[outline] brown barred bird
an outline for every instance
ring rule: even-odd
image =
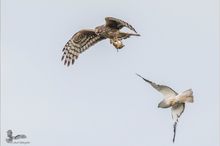
[[[63,49],[63,55],[61,60],[64,60],[64,65],[70,66],[68,65],[73,64],[74,64],[75,60],[78,58],[79,54],[83,52],[93,45],[102,40],[106,39],[110,39],[110,44],[113,44],[116,49],[120,49],[124,47],[122,40],[125,39],[129,38],[131,36],[140,36],[132,26],[126,22],[116,18],[110,17],[106,17],[105,20],[107,22],[103,25],[99,26],[94,29],[85,29],[81,30],[74,34],[70,40],[66,43]],[[135,32],[136,33],[127,33],[119,31],[124,27],[126,27]]]

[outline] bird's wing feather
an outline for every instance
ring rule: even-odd
[[[27,138],[26,135],[22,135],[24,134],[20,135],[16,135],[14,138],[15,140],[18,139],[22,139]]]
[[[138,76],[142,78],[142,79],[148,83],[154,88],[161,93],[162,93],[163,97],[164,95],[165,97],[166,98],[172,97],[178,95],[177,92],[176,92],[171,88],[167,86],[163,85],[160,85],[153,82],[144,78],[138,74],[137,73]]]
[[[173,129],[174,134],[173,135],[173,144],[175,141],[176,133],[177,123],[178,122],[174,122]]]
[[[173,124],[174,131],[173,129],[174,133],[173,138],[173,142],[175,142],[176,130],[179,117],[181,116],[184,111],[185,107],[185,103],[181,103],[183,104],[177,104],[173,106],[172,106],[171,110],[172,118],[174,121],[174,126]]]
[[[73,35],[73,36],[65,45],[63,49],[63,55],[61,60],[64,60],[64,64],[68,66],[71,64],[73,64],[78,57],[80,53],[84,52],[86,50],[93,45],[102,40],[106,38],[96,35],[97,34],[93,31],[95,30],[82,30]]]
[[[133,31],[137,33],[136,31],[131,25],[124,21],[116,18],[111,17],[107,17],[105,18],[106,24],[106,26],[117,29],[122,29],[120,28],[126,27]]]
[[[172,118],[174,121],[178,121],[178,118],[181,116],[184,111],[185,107],[185,103],[180,103],[182,104],[177,104],[173,106],[172,106],[171,110]]]

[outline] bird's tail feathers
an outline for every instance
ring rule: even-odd
[[[137,34],[131,33],[130,33],[127,35],[134,36],[140,36],[142,35],[135,33]]]
[[[189,90],[183,91],[181,94],[180,92],[180,97],[179,97],[181,101],[182,99],[184,102],[188,102],[193,103],[194,99],[193,93],[192,89],[187,89]]]
[[[130,37],[131,36],[140,36],[140,34],[132,33],[128,33],[120,32],[118,36],[118,38],[122,39],[126,39]]]
[[[189,96],[186,98],[186,102],[194,103],[192,102],[194,102],[193,97],[194,96]]]

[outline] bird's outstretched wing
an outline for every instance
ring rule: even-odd
[[[179,117],[181,116],[184,111],[185,107],[185,103],[180,103],[182,104],[174,104],[176,105],[172,106],[171,111],[172,118],[173,120],[178,122]]]
[[[177,125],[179,117],[181,116],[184,111],[185,107],[185,103],[180,103],[182,104],[177,104],[173,106],[172,105],[171,112],[173,121],[174,119],[174,123],[173,127],[174,129],[173,142],[175,142],[176,130]]]
[[[176,92],[171,88],[167,86],[163,85],[159,85],[151,81],[144,78],[138,74],[136,75],[142,78],[142,79],[148,83],[154,88],[161,93],[163,93],[161,94],[165,96],[165,98],[167,98],[172,97],[177,95],[177,92]]]
[[[14,138],[15,140],[18,139],[22,139],[27,138],[26,135],[22,135],[24,134],[20,135],[16,135]]]
[[[73,35],[73,36],[65,45],[63,49],[63,55],[61,60],[64,60],[64,65],[70,66],[69,65],[74,63],[77,58],[78,58],[79,54],[83,52],[93,45],[102,40],[106,38],[96,35],[97,34],[93,31],[95,30],[82,30]]]
[[[107,17],[105,18],[106,24],[106,26],[117,29],[122,29],[120,28],[126,27],[137,33],[136,31],[131,25],[124,21],[116,18],[111,17]]]

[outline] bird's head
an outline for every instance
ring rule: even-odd
[[[95,32],[98,36],[99,35],[104,31],[104,27],[106,26],[102,25],[100,26],[99,26],[95,28]]]
[[[12,130],[8,130],[7,132],[7,136],[10,137],[11,137],[13,133],[12,134]]]

